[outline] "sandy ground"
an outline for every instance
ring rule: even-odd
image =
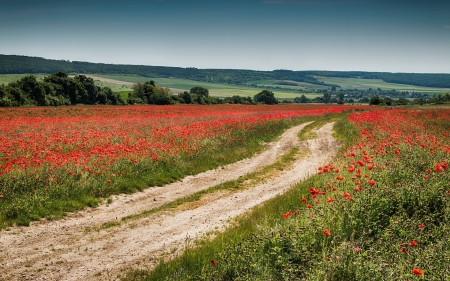
[[[287,130],[277,142],[267,144],[268,149],[252,158],[247,159],[193,176],[189,176],[178,182],[161,187],[153,187],[137,194],[116,196],[111,204],[89,209],[71,214],[60,221],[42,221],[33,223],[28,227],[16,227],[0,231],[0,280],[113,280],[122,271],[132,267],[142,267],[151,269],[162,255],[179,251],[194,239],[203,237],[207,232],[223,230],[232,218],[242,214],[259,204],[283,192],[299,181],[316,172],[316,168],[327,161],[336,152],[337,144],[332,135],[332,122],[316,131],[319,138],[302,142],[298,141],[297,134],[306,124]],[[225,181],[233,180],[270,164],[293,147],[299,147],[301,151],[311,150],[306,158],[300,159],[275,177],[235,193],[222,193],[210,195],[207,199],[177,211],[161,212],[126,221],[120,225],[98,231],[85,231],[90,227],[97,227],[107,222],[120,221],[122,217],[141,213]]]

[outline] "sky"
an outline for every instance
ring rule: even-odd
[[[104,63],[205,68],[265,70],[285,69],[294,70],[377,71],[386,72],[450,73],[450,0],[239,0],[81,0],[66,1],[62,0],[0,0],[0,54],[33,56],[50,59]]]

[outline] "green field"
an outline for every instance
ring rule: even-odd
[[[335,84],[340,86],[344,89],[355,89],[366,90],[370,88],[375,89],[379,88],[383,90],[394,90],[401,91],[416,92],[432,94],[444,94],[450,92],[450,88],[437,88],[425,87],[409,85],[390,83],[385,82],[380,79],[372,79],[350,78],[326,77],[322,77],[316,76],[317,79],[327,84]]]
[[[154,80],[156,84],[166,87],[171,88],[174,93],[186,91],[196,86],[200,86],[208,89],[211,95],[222,97],[227,97],[235,95],[252,97],[264,89],[246,86],[240,86],[214,83],[202,82],[178,78],[151,78],[133,75],[108,75],[94,74],[95,76],[134,83],[139,82],[144,82]],[[277,98],[286,99],[293,99],[302,95],[301,94],[285,88],[283,89],[271,89]],[[313,98],[320,95],[315,94],[311,92],[304,95],[309,98]]]
[[[264,89],[272,90],[277,98],[284,99],[293,99],[303,94],[309,98],[314,98],[322,95],[315,92],[319,90],[330,89],[329,86],[320,85],[303,82],[270,80],[263,80],[251,81],[241,86],[216,83],[201,82],[197,81],[179,78],[152,78],[135,75],[113,75],[91,74],[94,76],[117,80],[116,82],[106,82],[95,80],[96,85],[103,87],[108,87],[117,92],[126,92],[132,90],[132,85],[121,85],[120,81],[131,83],[144,82],[154,80],[157,84],[171,89],[174,94],[186,91],[195,86],[200,86],[208,89],[211,95],[221,97],[229,97],[235,95],[252,97]],[[366,90],[370,88],[375,89],[404,91],[425,93],[430,94],[444,94],[450,92],[450,88],[436,88],[390,83],[385,82],[380,79],[342,78],[334,77],[325,77],[317,76],[316,78],[324,83],[338,85],[343,89],[353,89]],[[28,74],[2,74],[0,77],[0,84],[7,84],[17,80]],[[37,79],[41,81],[48,74],[36,74]],[[297,92],[302,90],[302,93]]]
[[[32,75],[36,77],[38,81],[42,81],[46,75],[47,76],[49,75],[47,74],[0,74],[0,85],[4,84],[5,85],[10,84],[8,83],[14,82],[21,79],[23,77],[28,75]]]

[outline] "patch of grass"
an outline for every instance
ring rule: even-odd
[[[370,88],[375,89],[379,88],[383,90],[392,90],[414,92],[426,93],[433,94],[444,94],[450,92],[450,88],[437,88],[417,86],[384,82],[383,80],[379,79],[371,79],[351,78],[329,77],[325,77],[317,76],[316,78],[321,81],[328,84],[335,84],[340,86],[344,89],[355,89],[366,90]]]

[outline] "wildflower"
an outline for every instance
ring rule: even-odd
[[[332,198],[330,198],[326,200],[326,202],[330,203],[334,201],[334,199]]]
[[[283,218],[285,218],[285,219],[291,216],[293,214],[289,211],[287,212],[284,214],[283,213]]]
[[[419,228],[422,229],[424,228],[424,224],[419,224]]]
[[[415,267],[412,271],[413,274],[418,275],[422,275],[423,273],[424,272],[420,269],[416,268]]]
[[[214,266],[216,266],[216,262],[213,258],[211,261],[211,264]]]
[[[322,231],[324,232],[323,233],[328,237],[331,235],[330,231],[326,229]]]
[[[353,251],[354,250],[357,254],[358,253],[361,251],[361,248],[357,247],[354,247]]]
[[[435,166],[435,171],[438,172],[443,172],[443,167],[441,165],[437,164]]]
[[[407,252],[407,248],[406,247],[402,247],[401,251],[404,253],[406,253]]]
[[[0,194],[0,199],[5,197],[4,196],[3,194]]]
[[[303,202],[307,202],[308,200],[305,198],[301,198],[302,203]]]
[[[307,208],[310,209],[312,208],[312,205],[308,205]]]
[[[411,240],[409,244],[411,246],[417,246],[418,244],[415,240]]]
[[[109,183],[111,183],[111,180],[109,179],[106,181]]]
[[[376,183],[376,181],[374,180],[368,180],[367,183],[372,186],[374,186]]]

